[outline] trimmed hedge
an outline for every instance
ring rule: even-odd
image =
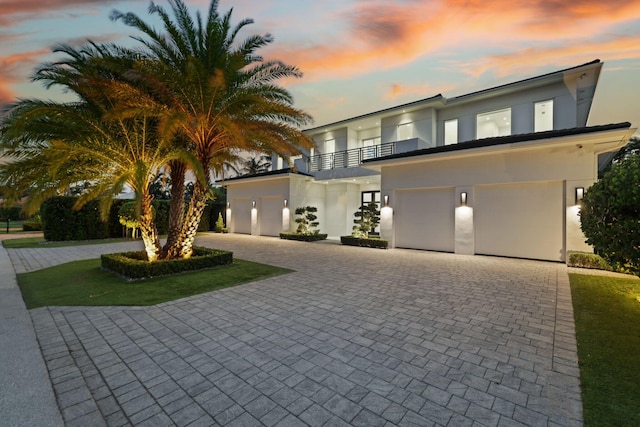
[[[569,252],[567,262],[567,266],[572,267],[603,270],[608,271],[612,271],[624,273],[628,273],[629,271],[625,269],[615,269],[603,258],[597,254],[584,252]]]
[[[326,240],[328,235],[322,233],[306,234],[294,233],[284,232],[280,232],[279,235],[281,239],[290,240],[302,241],[311,242],[315,241]]]
[[[7,218],[14,220],[22,219],[25,217],[24,216],[21,210],[21,207],[17,206],[12,206],[14,207],[0,207],[0,219],[6,221]]]
[[[201,247],[194,247],[192,256],[187,259],[164,260],[151,263],[147,262],[147,257],[145,251],[139,251],[120,253],[105,254],[101,255],[101,263],[102,269],[110,271],[129,280],[134,280],[160,276],[165,276],[190,271],[200,270],[233,263],[233,253],[229,251],[218,250]]]
[[[103,222],[100,218],[98,207],[98,201],[92,201],[76,212],[71,208],[78,198],[69,196],[61,196],[46,200],[41,207],[42,227],[45,239],[49,241],[84,240],[125,237],[126,229],[120,224],[118,215],[121,205],[131,200],[114,199],[111,206],[107,222]],[[208,202],[206,206],[199,226],[198,231],[210,231],[214,230],[218,214],[222,212],[224,218],[225,203],[213,202]],[[154,200],[156,226],[159,234],[167,234],[170,204],[170,200]],[[20,208],[11,208],[19,212]]]
[[[44,233],[45,240],[52,241],[83,240],[101,239],[110,237],[108,223],[104,222],[100,219],[99,207],[97,201],[92,201],[88,203],[79,210],[73,210],[72,208],[78,198],[75,197],[63,196],[49,199],[44,202],[41,207],[42,228]]]
[[[39,222],[33,221],[24,221],[22,227],[24,232],[25,231],[42,231],[42,226]]]
[[[345,245],[365,247],[380,248],[384,249],[388,248],[388,241],[383,239],[375,238],[359,238],[351,236],[341,236],[341,243]]]

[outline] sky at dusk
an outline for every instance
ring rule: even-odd
[[[588,125],[630,121],[634,127],[640,127],[640,0],[482,0],[221,0],[219,10],[224,13],[233,6],[233,22],[250,17],[256,22],[239,33],[240,40],[254,33],[271,33],[276,41],[260,52],[265,58],[278,59],[302,69],[304,78],[282,83],[294,94],[296,106],[312,114],[316,126],[440,94],[451,97],[507,83],[600,59],[605,63]],[[0,106],[19,98],[72,99],[57,90],[45,90],[39,83],[30,83],[30,78],[38,64],[56,59],[50,49],[55,43],[82,44],[86,39],[130,45],[135,31],[121,23],[109,21],[110,11],[134,12],[147,21],[154,22],[147,12],[149,0],[0,0]],[[189,6],[206,16],[209,0],[186,0]],[[157,0],[157,4],[168,7],[166,0]]]

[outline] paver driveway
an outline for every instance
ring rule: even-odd
[[[295,273],[151,307],[43,308],[30,311],[64,420],[68,426],[173,425],[281,426],[388,425],[513,426],[581,425],[582,421],[573,321],[566,266],[552,263],[404,250],[380,250],[348,247],[327,243],[307,243],[234,235],[210,235],[197,238],[200,244],[233,250],[236,257],[293,268]],[[25,252],[9,253],[17,265]],[[61,256],[73,248],[48,249]]]

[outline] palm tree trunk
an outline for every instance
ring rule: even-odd
[[[169,213],[169,223],[167,240],[160,254],[160,259],[174,259],[180,257],[180,238],[182,230],[182,226],[184,217],[184,202],[186,165],[182,162],[178,161],[174,161],[169,163],[172,186],[171,189],[171,195]]]
[[[207,191],[198,180],[194,185],[194,190],[182,229],[182,232],[180,238],[180,258],[189,258],[193,251],[193,243],[206,205],[207,195]]]
[[[148,261],[153,262],[157,260],[161,247],[157,230],[153,217],[152,202],[153,197],[149,194],[145,194],[142,199],[139,224],[140,222],[140,229]]]

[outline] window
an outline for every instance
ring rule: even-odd
[[[378,156],[379,147],[381,143],[381,137],[374,137],[376,138],[363,139],[363,159],[369,159],[374,158]]]
[[[328,154],[336,152],[335,151],[335,139],[328,139],[330,140],[325,140],[324,145],[324,154]]]
[[[505,108],[505,109],[479,114],[477,116],[477,122],[476,135],[477,139],[511,135],[511,108]]]
[[[414,138],[414,123],[406,123],[398,125],[397,132],[397,140],[400,141]]]
[[[458,119],[451,119],[453,120],[448,120],[444,122],[444,145],[449,145],[458,143]]]
[[[546,100],[534,104],[534,131],[539,132],[553,130],[553,100]]]

